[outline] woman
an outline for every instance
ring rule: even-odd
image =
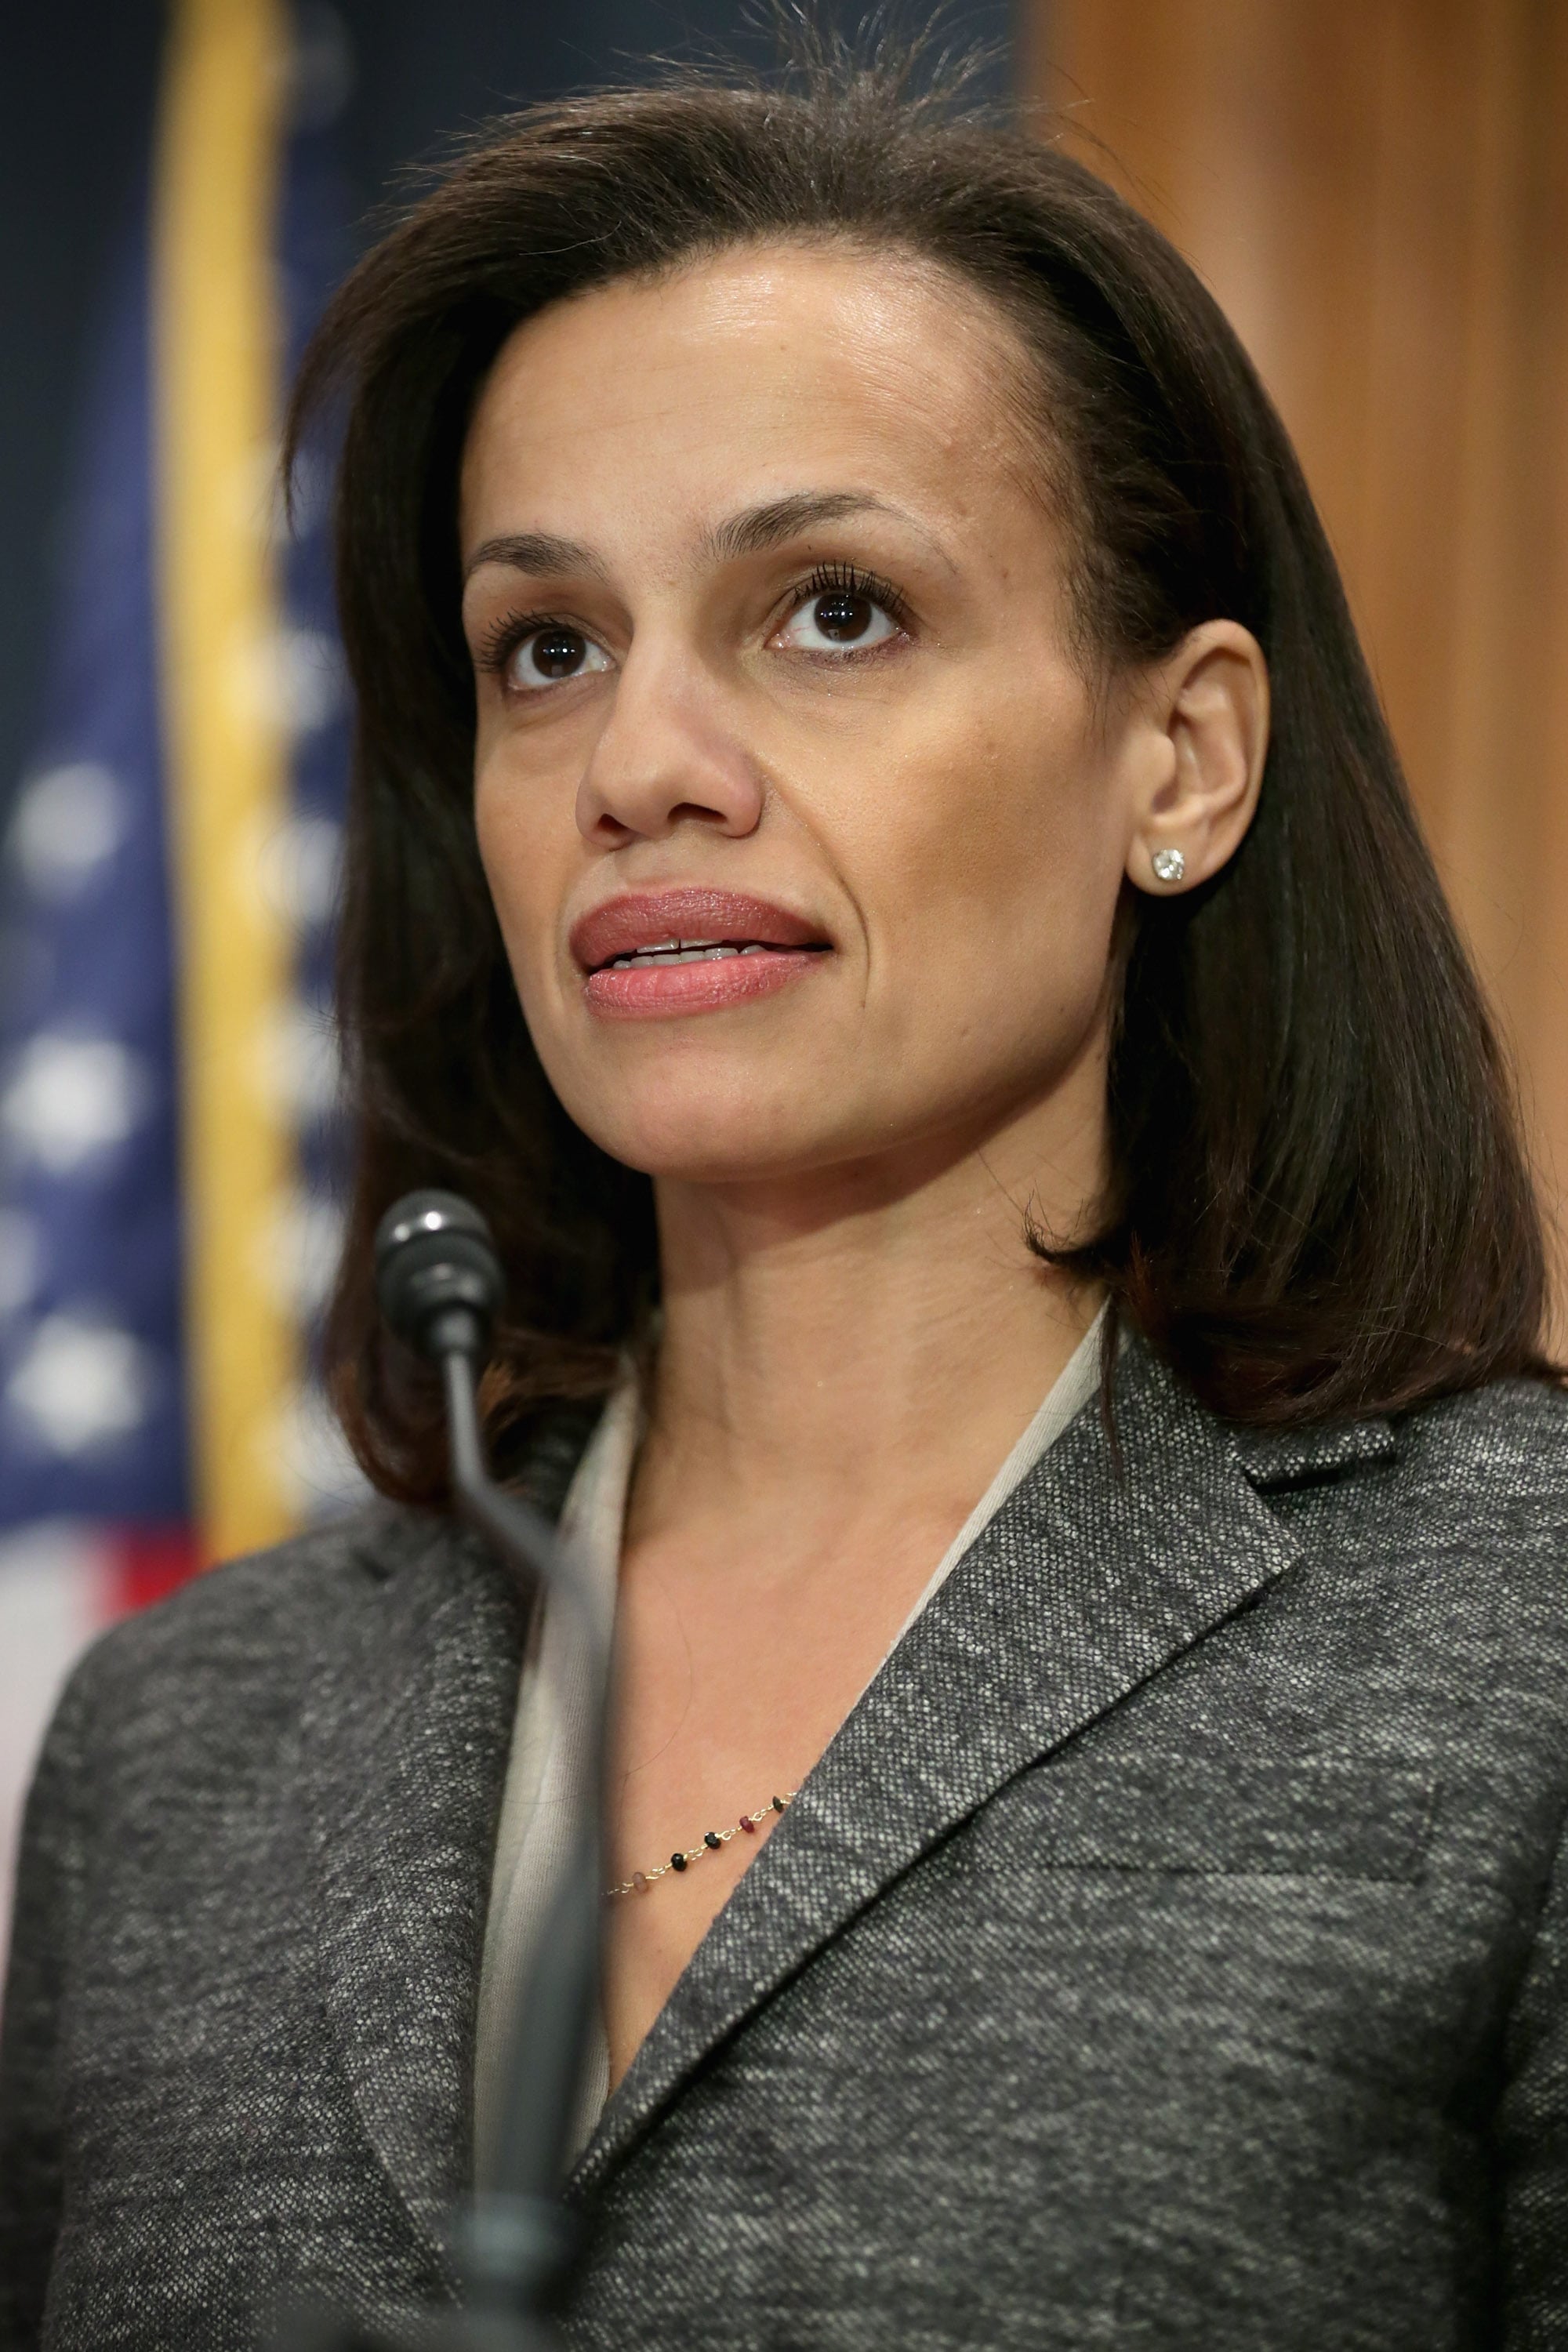
[[[863,75],[825,68],[794,93],[687,83],[521,117],[482,142],[356,272],[321,333],[303,398],[346,393],[341,593],[362,721],[342,963],[360,1128],[354,1208],[331,1340],[345,1422],[387,1506],[211,1577],[95,1650],[61,1705],[32,1803],[5,2025],[5,2345],[248,2347],[276,2297],[310,2292],[368,2312],[452,2294],[442,2221],[487,2156],[507,1995],[560,1845],[550,1640],[446,1517],[439,1399],[378,1327],[368,1281],[374,1221],[410,1184],[450,1184],[486,1211],[508,1260],[512,1307],[486,1395],[497,1459],[566,1517],[616,1601],[619,1654],[603,2035],[572,2188],[593,2228],[563,2324],[580,2346],[1536,2346],[1568,2342],[1568,1895],[1552,1872],[1568,1790],[1563,1409],[1542,1349],[1542,1249],[1496,1046],[1419,837],[1320,526],[1280,426],[1226,323],[1180,258],[1103,185],[1060,154]]]

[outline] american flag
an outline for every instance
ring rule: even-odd
[[[347,261],[347,211],[331,125],[346,81],[329,19],[313,10],[300,38],[279,0],[182,0],[174,11],[153,156],[104,306],[86,399],[37,756],[15,801],[0,856],[0,1882],[8,1889],[17,1808],[44,1719],[71,1660],[95,1631],[205,1565],[342,1504],[356,1486],[311,1374],[310,1333],[336,1251],[336,1064],[326,999],[346,756],[346,699],[331,615],[323,462],[306,466],[293,538],[281,530],[274,438],[287,381],[321,303]]]

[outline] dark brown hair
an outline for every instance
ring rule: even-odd
[[[1502,1055],[1423,843],[1322,529],[1284,429],[1227,322],[1187,264],[1105,184],[1050,144],[913,85],[905,62],[821,54],[773,87],[694,77],[521,113],[494,126],[360,265],[336,298],[307,360],[295,419],[347,397],[337,515],[342,632],[360,709],[341,950],[341,1013],[357,1120],[352,1213],[327,1341],[336,1398],[361,1461],[384,1490],[427,1499],[446,1484],[436,1393],[381,1331],[370,1284],[370,1238],[380,1213],[406,1187],[436,1183],[467,1192],[490,1220],[510,1276],[510,1313],[486,1388],[492,1438],[504,1464],[551,1406],[602,1392],[658,1300],[650,1182],[604,1154],[565,1115],[542,1075],[521,1015],[478,856],[470,808],[474,689],[459,625],[457,468],[478,389],[510,331],[549,302],[759,238],[829,238],[923,256],[996,300],[1037,367],[1056,487],[1074,526],[1076,612],[1086,655],[1108,672],[1162,656],[1205,618],[1229,616],[1257,634],[1273,678],[1274,730],[1257,819],[1237,856],[1207,887],[1161,903],[1134,896],[1109,1085],[1112,1181],[1099,1232],[1065,1248],[1031,1235],[1040,1255],[1096,1278],[1199,1395],[1226,1415],[1271,1423],[1394,1409],[1506,1372],[1542,1374],[1543,1242]]]

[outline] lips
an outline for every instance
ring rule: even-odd
[[[773,993],[820,961],[831,945],[818,927],[785,908],[745,894],[695,887],[619,896],[579,919],[571,931],[570,946],[584,977],[584,996],[592,1011],[615,1018],[644,1018],[713,1010]]]

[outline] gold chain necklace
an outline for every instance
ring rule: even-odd
[[[646,1892],[655,1882],[672,1872],[681,1873],[709,1852],[716,1852],[739,1833],[753,1834],[769,1811],[782,1815],[798,1792],[792,1790],[782,1796],[774,1794],[767,1803],[749,1813],[742,1813],[737,1822],[723,1830],[709,1830],[694,1848],[672,1853],[668,1861],[647,1872],[636,1871],[625,1881],[604,1891],[606,1900]]]

